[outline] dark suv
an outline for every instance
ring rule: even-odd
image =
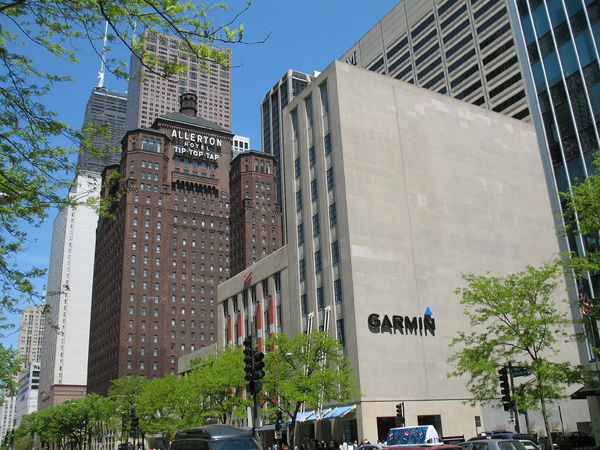
[[[595,446],[595,442],[594,438],[582,432],[571,432],[558,437],[557,444],[560,449],[570,449],[576,447],[591,447]]]
[[[196,428],[181,430],[176,433],[175,439],[171,442],[170,449],[173,450],[262,450],[260,443],[254,438],[249,430],[243,430],[228,425],[218,424],[214,424]]]

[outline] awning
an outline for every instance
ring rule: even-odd
[[[356,405],[348,405],[346,406],[339,406],[334,408],[323,416],[324,419],[329,419],[340,418],[344,416],[352,411],[356,408]]]
[[[303,413],[299,412],[296,417],[296,422],[311,422],[326,419],[333,419],[340,418],[344,416],[355,409],[357,405],[348,405],[346,406],[340,406],[332,408],[327,408],[319,410],[310,410]]]
[[[570,396],[573,399],[585,399],[590,396],[599,396],[600,394],[597,389],[594,388],[586,385],[584,385],[576,391]]]

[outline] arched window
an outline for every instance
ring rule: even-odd
[[[153,138],[149,138],[149,143],[148,150],[152,152],[154,151],[155,145],[155,139]]]
[[[161,141],[158,137],[156,140],[156,144],[155,151],[158,153],[162,152],[161,151]]]
[[[192,167],[195,169],[199,168],[198,167],[198,162],[195,160],[193,160],[192,163]]]
[[[254,165],[254,171],[257,172],[258,172],[259,164],[257,160],[255,160]]]
[[[202,161],[201,163],[201,167],[204,169],[208,168],[207,167],[207,165],[205,161]]]
[[[213,171],[217,168],[216,167],[214,163],[209,163],[209,170]]]
[[[271,174],[271,166],[269,162],[267,162],[266,165],[267,174]]]
[[[131,145],[130,149],[133,150],[137,149],[136,148],[136,140],[137,139],[133,138],[131,140]]]
[[[147,150],[148,148],[148,141],[147,137],[143,137],[142,140],[142,150]]]
[[[260,172],[263,173],[265,172],[265,165],[264,161],[261,161],[260,164]]]

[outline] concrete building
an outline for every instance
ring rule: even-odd
[[[441,93],[519,119],[528,119],[529,113],[524,84],[506,3],[502,1],[426,0],[406,0],[400,2],[341,57],[342,61]]]
[[[17,351],[17,356],[25,358],[22,367],[22,372],[30,371],[31,367],[37,366],[39,372],[39,365],[40,353],[42,348],[44,324],[46,317],[41,306],[29,306],[24,308],[21,320],[18,334]],[[20,392],[20,381],[22,374],[18,374],[14,380],[18,382],[17,395],[9,396],[4,396],[2,405],[0,405],[0,435],[2,439],[6,436],[6,433],[17,426],[17,422],[16,409],[20,399],[18,395]]]
[[[49,308],[48,319],[45,324],[43,349],[40,361],[39,406],[43,408],[59,404],[69,399],[83,396],[86,392],[88,347],[95,241],[95,232],[99,214],[92,208],[81,205],[77,207],[66,207],[58,212],[53,225],[52,244],[49,265],[46,301]],[[123,137],[127,96],[108,90],[100,83],[92,91],[87,104],[83,122],[84,129],[89,126],[100,125],[107,126],[110,131],[110,140],[106,141],[104,133],[93,137],[92,144],[101,154],[93,154],[84,148],[78,158],[78,172],[69,195],[82,202],[100,195],[101,173],[105,166],[121,159],[120,142]]]
[[[276,179],[274,173],[274,157],[261,152],[253,151],[246,151],[233,159],[230,170],[231,214],[231,275],[235,275],[281,247],[282,246],[281,213],[280,203],[276,193]]]
[[[114,219],[101,219],[97,229],[89,346],[88,391],[105,394],[111,380],[127,375],[144,376],[151,378],[177,372],[177,358],[181,355],[216,342],[216,286],[229,277],[230,253],[230,222],[229,171],[231,156],[232,133],[196,115],[196,94],[181,95],[181,111],[162,115],[155,120],[151,128],[140,128],[129,131],[123,141],[123,158],[119,166],[105,168],[104,179],[118,169],[121,176],[104,189],[103,195],[120,192],[124,195],[113,207]]]
[[[250,143],[250,138],[243,136],[235,135],[233,139],[232,154],[232,158],[235,158],[239,153],[251,150]]]
[[[282,133],[282,111],[285,106],[309,84],[319,73],[315,72],[311,75],[293,70],[288,70],[264,96],[261,106],[261,125],[262,149],[264,153],[272,155],[275,159],[275,175],[277,179],[277,196],[281,199],[284,195],[282,189],[285,184],[282,178],[283,174],[281,168],[283,163],[282,158],[286,156],[283,150]],[[286,238],[284,229],[284,243]]]
[[[396,404],[404,402],[407,425],[434,424],[441,435],[474,435],[480,430],[508,428],[509,415],[500,410],[465,403],[469,396],[464,379],[448,378],[451,338],[468,326],[454,288],[462,285],[461,273],[513,273],[530,264],[539,264],[557,255],[559,249],[533,125],[339,61],[333,63],[283,110],[283,146],[289,154],[283,165],[288,245],[219,286],[219,345],[238,344],[255,327],[267,335],[276,331],[292,334],[317,330],[327,331],[343,344],[353,367],[361,397],[355,401],[356,409],[338,425],[306,423],[299,425],[300,435],[322,439],[379,440],[394,421]],[[589,423],[589,417],[579,401],[561,402],[562,418],[566,432]],[[562,344],[558,358],[579,362],[576,342]],[[396,315],[404,317],[402,327],[387,328],[383,319]],[[540,432],[543,427],[540,418],[531,415],[530,426]],[[552,413],[551,426],[556,429],[562,424],[557,410]]]
[[[19,379],[19,383],[17,391],[15,409],[15,427],[18,427],[22,418],[26,415],[34,412],[38,410],[38,395],[40,368],[40,363],[29,363],[26,371],[21,373]]]
[[[208,63],[208,68],[187,50],[187,44],[183,39],[160,33],[152,33],[146,32],[143,37],[145,45],[144,51],[153,52],[155,56],[171,61],[177,58],[178,62],[188,65],[188,71],[185,75],[175,76],[166,79],[143,66],[135,54],[131,55],[130,64],[126,129],[130,130],[140,127],[150,127],[156,118],[167,113],[179,111],[179,96],[184,93],[191,92],[198,94],[198,116],[216,124],[220,127],[229,130],[231,129],[231,67]]]
[[[45,316],[42,306],[29,306],[24,308],[19,328],[17,348],[17,352],[20,357],[27,357],[22,368],[26,368],[28,363],[33,362],[39,362],[41,353],[43,341]]]

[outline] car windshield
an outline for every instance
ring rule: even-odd
[[[212,450],[261,450],[257,443],[252,439],[229,439],[223,440],[211,441]]]
[[[500,450],[526,450],[526,448],[521,442],[513,441],[503,441],[505,442],[500,442],[499,441],[498,446]]]

